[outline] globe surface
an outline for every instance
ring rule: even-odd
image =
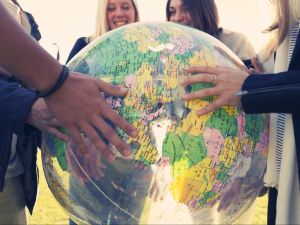
[[[132,157],[124,158],[112,147],[117,156],[115,162],[108,162],[99,151],[91,146],[89,139],[85,137],[85,142],[90,151],[82,155],[73,143],[64,143],[50,135],[45,136],[42,154],[43,165],[48,185],[57,200],[75,221],[87,223],[128,224],[184,224],[232,223],[251,206],[262,187],[262,179],[266,164],[268,136],[268,121],[266,115],[247,115],[238,108],[226,106],[214,112],[198,118],[195,112],[210,102],[216,97],[185,102],[180,99],[185,92],[191,92],[211,85],[199,84],[184,88],[179,85],[181,78],[188,75],[183,69],[190,65],[222,66],[243,70],[244,66],[237,56],[218,40],[200,31],[181,25],[166,22],[138,23],[125,26],[109,32],[93,42],[76,55],[69,64],[71,70],[93,75],[107,82],[120,85],[125,85],[130,89],[125,99],[103,95],[108,103],[121,115],[139,129],[138,138],[130,138],[121,130],[117,130],[119,135],[132,147]]]

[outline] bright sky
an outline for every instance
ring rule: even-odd
[[[77,38],[84,36],[89,36],[94,30],[96,7],[97,0],[52,0],[48,1],[42,0],[18,0],[21,6],[27,11],[33,14],[39,26],[42,36],[41,45],[49,51],[52,55],[56,55],[56,47],[52,44],[55,43],[59,46],[61,55],[61,63],[65,63],[67,57]],[[215,0],[218,6],[222,27],[244,33],[249,39],[256,49],[258,51],[266,41],[268,37],[260,32],[270,24],[271,18],[269,0]],[[166,0],[138,0],[138,6],[140,10],[140,16],[142,21],[165,21],[165,10]]]

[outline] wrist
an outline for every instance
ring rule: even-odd
[[[63,84],[67,79],[69,75],[69,70],[67,66],[63,65],[62,68],[61,72],[60,72],[59,76],[55,82],[51,87],[44,91],[36,91],[37,96],[39,97],[46,98],[50,96],[56,92],[56,91],[60,89]]]

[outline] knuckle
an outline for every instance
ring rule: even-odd
[[[203,89],[203,94],[206,96],[210,96],[211,92],[210,89]]]

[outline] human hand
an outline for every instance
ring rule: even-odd
[[[181,85],[184,86],[190,85],[198,83],[209,83],[214,82],[215,86],[190,93],[184,95],[182,98],[187,101],[190,100],[202,98],[213,96],[218,96],[218,98],[203,109],[196,111],[199,116],[207,114],[225,105],[238,106],[241,104],[240,96],[237,96],[236,93],[240,91],[243,84],[245,80],[249,74],[245,71],[237,70],[228,68],[216,67],[194,66],[186,69],[186,72],[191,73],[196,75],[186,77],[181,81]],[[214,74],[215,76],[215,80],[211,79]]]
[[[66,153],[66,158],[68,162],[68,170],[70,174],[76,177],[80,181],[83,183],[89,181],[90,179],[97,180],[103,177],[104,175],[104,170],[107,166],[102,162],[101,158],[101,154],[95,147],[88,138],[84,138],[84,143],[88,150],[88,152],[83,155],[81,153],[75,143],[71,141],[71,142],[68,143]]]
[[[251,63],[254,68],[250,68],[248,71],[249,74],[257,74],[264,73],[265,69],[264,71],[263,65],[260,62],[258,56],[255,56],[257,57],[253,57],[251,60]]]
[[[249,177],[245,178],[236,178],[232,181],[229,182],[224,189],[222,193],[222,194],[218,208],[218,212],[225,210],[231,205],[229,204],[235,204],[240,201],[240,199],[246,200],[249,199],[254,199],[259,196],[263,196],[265,193],[264,191],[266,190],[264,186],[263,178],[259,179],[252,179]]]
[[[255,196],[261,197],[265,195],[267,193],[268,189],[268,188],[264,186],[263,176],[262,175],[261,179],[258,179],[254,181],[249,182],[249,183],[245,189],[244,193],[247,199],[248,198]]]
[[[240,196],[241,182],[241,180],[236,178],[234,182],[229,182],[225,187],[222,193],[222,195],[218,206],[217,211],[220,212],[223,210],[225,210],[229,207],[231,203],[236,203],[238,200]]]
[[[58,129],[62,126],[60,126],[59,122],[55,119],[49,110],[43,98],[38,98],[33,104],[31,108],[31,110],[27,118],[26,122],[31,125],[46,133],[52,134],[53,135],[59,139],[65,142],[67,142],[69,138],[69,137]]]
[[[84,145],[82,133],[90,139],[92,144],[110,161],[114,160],[115,156],[109,147],[107,146],[99,135],[97,131],[100,131],[107,140],[118,149],[123,156],[127,157],[131,155],[130,147],[118,136],[116,132],[105,120],[106,119],[125,131],[129,136],[134,137],[137,135],[137,130],[113,110],[105,101],[99,92],[104,92],[114,96],[125,96],[128,90],[105,82],[100,79],[74,72],[71,72],[70,75],[60,89],[52,95],[45,99],[48,106],[55,116],[69,132],[73,140],[78,146],[81,152],[86,152],[88,148]]]

